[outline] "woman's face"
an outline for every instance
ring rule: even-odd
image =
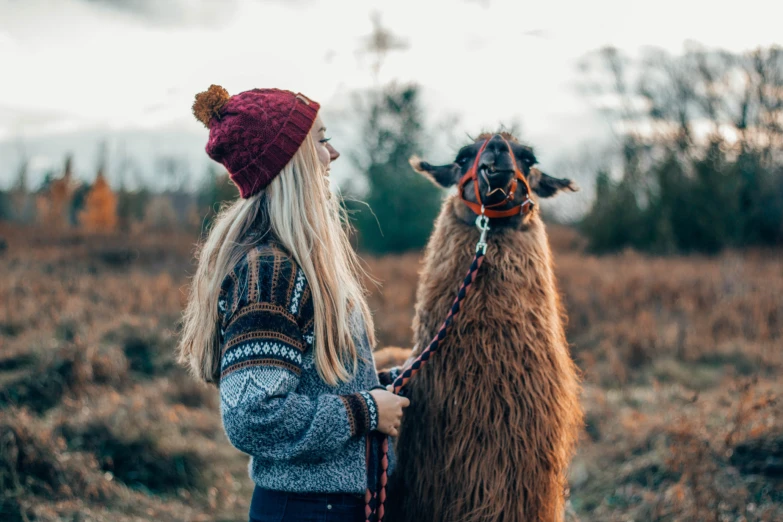
[[[330,138],[326,136],[326,129],[319,115],[316,119],[311,131],[315,140],[319,159],[326,169],[327,176],[329,174],[331,162],[336,160],[340,155],[338,151],[328,142]]]

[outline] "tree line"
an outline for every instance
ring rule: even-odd
[[[347,154],[356,169],[363,173],[363,183],[346,182],[340,189],[355,232],[354,239],[359,250],[375,253],[400,252],[422,248],[428,238],[442,195],[440,190],[410,169],[408,159],[413,153],[421,153],[424,146],[424,118],[418,86],[390,84],[361,94],[355,105],[361,117],[362,139],[361,152]],[[47,175],[42,185],[34,189],[27,186],[27,162],[20,165],[15,184],[10,190],[0,192],[0,219],[45,226],[51,229],[73,229],[106,233],[125,232],[146,229],[197,229],[204,233],[222,204],[234,200],[238,195],[226,172],[217,165],[210,166],[196,192],[173,188],[156,193],[145,187],[129,191],[123,186],[114,188],[106,181],[105,150],[94,181],[88,184],[74,178],[72,157],[67,157],[60,173]]]
[[[93,182],[86,182],[76,179],[73,173],[73,157],[67,155],[60,173],[48,173],[39,187],[29,188],[27,181],[27,163],[23,161],[17,174],[16,183],[8,190],[0,192],[0,219],[26,225],[39,225],[51,230],[79,230],[104,233],[130,232],[145,229],[175,229],[205,227],[221,202],[233,199],[237,195],[226,174],[215,168],[210,168],[203,182],[195,193],[180,189],[168,189],[162,192],[154,192],[145,186],[135,190],[127,190],[123,185],[113,188],[107,180],[104,163],[99,166]]]
[[[606,117],[613,130],[612,154],[603,155],[592,167],[595,177],[595,199],[588,212],[577,222],[594,252],[610,252],[626,248],[665,254],[683,252],[716,252],[726,247],[775,246],[783,245],[783,50],[774,46],[740,54],[718,51],[690,44],[677,56],[652,49],[633,59],[610,47],[587,54],[580,65],[583,92]],[[388,83],[358,94],[354,103],[363,138],[357,150],[345,152],[361,179],[346,180],[341,189],[360,250],[379,254],[421,249],[426,242],[443,196],[442,191],[411,170],[407,159],[413,154],[426,154],[430,144],[419,85]],[[26,180],[27,163],[21,163],[15,186],[0,193],[0,219],[109,232],[147,228],[187,227],[205,232],[221,204],[238,196],[226,173],[214,166],[194,193],[174,188],[155,193],[144,187],[134,191],[110,187],[101,166],[93,183],[78,183],[72,178],[72,161],[67,158],[61,175],[49,177],[40,188],[29,190]],[[182,169],[163,166],[185,177]]]
[[[681,55],[672,55],[660,50],[647,50],[639,59],[632,59],[612,47],[588,55],[582,64],[584,90],[606,115],[615,132],[618,162],[597,167],[594,204],[580,224],[594,251],[605,252],[629,247],[654,253],[697,252],[713,253],[727,247],[776,246],[783,244],[783,49],[774,46],[740,54],[712,50],[690,43]]]

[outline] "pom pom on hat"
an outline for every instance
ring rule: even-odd
[[[220,118],[219,110],[229,101],[230,97],[229,93],[221,86],[212,84],[208,90],[196,95],[192,108],[194,116],[208,128],[210,122],[213,117]]]

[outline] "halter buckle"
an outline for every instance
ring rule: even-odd
[[[484,213],[484,207],[482,204],[481,210],[481,214],[477,218],[475,222],[477,228],[481,231],[479,240],[476,246],[476,252],[482,254],[482,255],[486,253],[487,244],[486,241],[487,233],[490,229],[489,224],[489,219]]]

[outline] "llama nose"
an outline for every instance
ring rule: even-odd
[[[488,179],[501,179],[508,176],[509,172],[513,172],[513,167],[508,159],[501,156],[502,157],[496,157],[494,156],[481,161],[480,168]]]
[[[496,178],[499,175],[496,165],[493,161],[485,162],[487,161],[482,161],[479,168],[479,173],[488,182]]]

